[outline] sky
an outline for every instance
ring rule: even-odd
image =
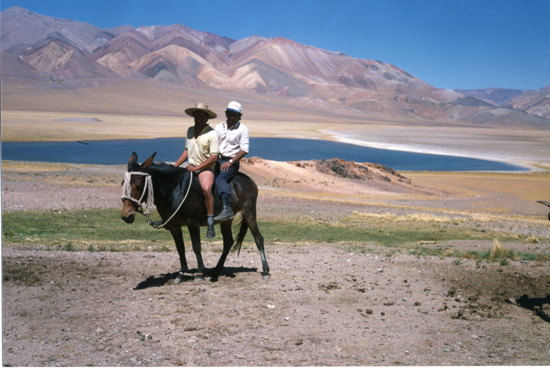
[[[39,14],[89,23],[100,28],[108,28],[122,25],[143,26],[180,24],[199,30],[238,40],[252,35],[269,38],[284,37],[303,44],[331,51],[342,52],[355,58],[377,60],[391,64],[438,88],[457,89],[508,88],[514,89],[533,90],[550,85],[550,0],[281,0],[274,1],[252,0],[72,0],[0,0],[1,11],[13,6],[19,6]]]

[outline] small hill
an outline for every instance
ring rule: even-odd
[[[431,194],[431,190],[413,184],[410,179],[403,176],[391,168],[387,168],[382,165],[370,163],[359,163],[338,159],[283,162],[266,160],[256,157],[242,159],[241,171],[252,177],[261,189],[270,190],[279,190],[283,192],[306,192],[315,195],[321,195],[326,196],[332,194],[339,196],[346,195],[361,196],[380,195],[397,195],[407,193],[416,193]]]

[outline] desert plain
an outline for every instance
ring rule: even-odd
[[[250,237],[241,255],[230,255],[220,279],[194,283],[191,277],[178,285],[173,284],[179,267],[176,250],[144,239],[132,239],[98,249],[91,241],[74,242],[71,248],[42,244],[39,237],[29,237],[18,243],[2,242],[2,363],[7,366],[280,366],[511,365],[550,365],[550,232],[549,209],[535,201],[550,201],[550,133],[547,129],[498,126],[479,126],[372,116],[368,119],[346,112],[309,110],[248,95],[217,95],[208,100],[207,92],[183,96],[166,92],[152,103],[145,92],[130,102],[120,101],[115,88],[99,87],[117,104],[95,99],[90,90],[57,90],[21,98],[19,86],[2,85],[2,141],[133,139],[181,136],[192,122],[182,111],[198,100],[206,99],[214,111],[221,111],[230,99],[240,99],[245,107],[243,119],[252,136],[316,138],[408,151],[459,155],[503,161],[530,169],[520,172],[394,172],[390,169],[368,165],[369,177],[340,175],[330,170],[320,170],[317,162],[276,162],[254,158],[253,150],[240,169],[259,184],[258,218],[265,221],[324,225],[332,230],[331,237],[314,243],[290,237],[266,238],[266,250],[272,278],[263,281],[259,256]],[[2,215],[48,212],[76,215],[85,210],[112,210],[120,207],[120,185],[126,164],[108,166],[2,161]],[[417,240],[392,245],[366,240],[340,241],[349,227],[379,229],[382,237],[398,228],[438,233],[460,231],[471,237],[439,241]],[[468,252],[488,253],[501,248],[524,255],[498,261],[474,259]],[[216,264],[222,242],[203,240],[206,266]],[[348,173],[363,163],[340,163]],[[423,254],[414,251],[429,247],[435,252]],[[187,259],[196,266],[190,246]]]

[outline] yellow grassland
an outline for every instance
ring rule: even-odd
[[[120,139],[145,139],[179,137],[183,137],[189,126],[193,125],[193,119],[186,115],[176,117],[162,116],[126,115],[87,113],[23,111],[3,110],[2,115],[2,142],[8,142],[97,140]],[[331,140],[331,136],[323,131],[332,125],[325,123],[283,121],[256,120],[245,122],[253,137],[299,137]],[[219,122],[213,119],[210,124],[214,125]]]

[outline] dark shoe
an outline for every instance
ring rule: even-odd
[[[215,216],[215,220],[219,221],[223,221],[230,220],[234,218],[234,214],[231,208],[231,198],[229,197],[225,197],[225,196],[221,198],[222,206],[222,211],[216,218]]]
[[[211,239],[215,237],[214,217],[212,214],[211,216],[207,216],[207,221],[208,225],[207,227],[207,231],[206,235],[208,239]]]

